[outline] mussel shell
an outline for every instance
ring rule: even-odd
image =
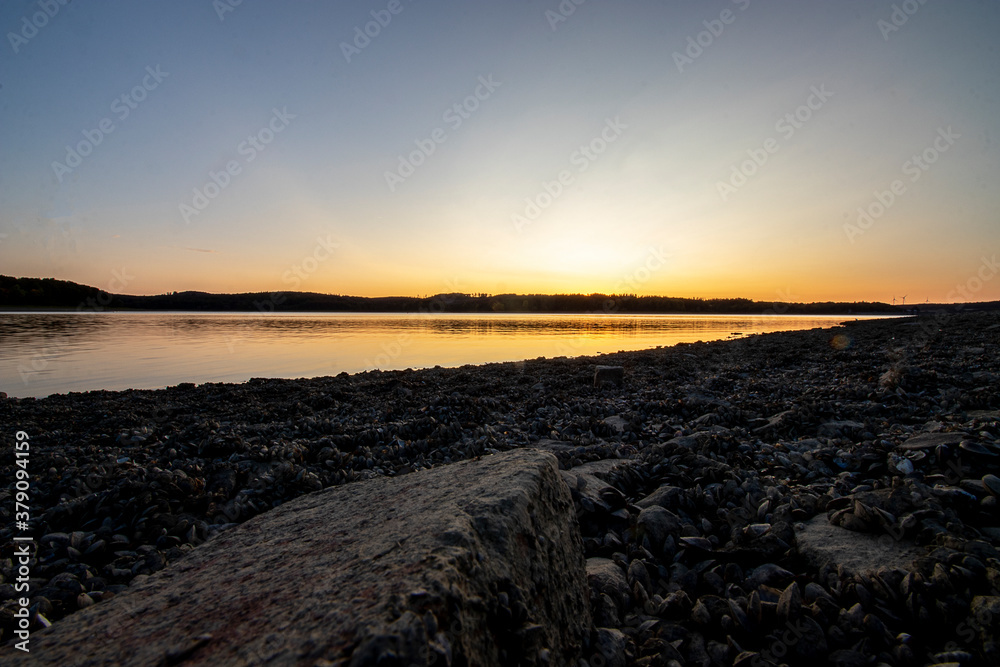
[[[982,478],[982,482],[985,488],[991,493],[996,496],[1000,496],[1000,478],[992,474],[987,474]]]
[[[999,453],[977,442],[969,440],[962,440],[959,446],[962,451],[975,455],[990,458],[997,457]]]

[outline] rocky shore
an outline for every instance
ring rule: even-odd
[[[556,454],[575,503],[590,586],[594,626],[581,652],[587,665],[849,665],[1000,664],[1000,390],[1000,314],[974,313],[851,323],[834,329],[784,333],[610,355],[296,380],[252,380],[244,384],[181,385],[158,391],[97,392],[0,401],[3,489],[0,493],[0,624],[7,642],[14,615],[14,432],[30,435],[32,530],[40,547],[32,568],[31,608],[36,629],[119,595],[219,533],[308,492],[381,476],[392,476],[517,448],[539,448]],[[613,373],[595,387],[595,366],[623,367],[623,380]]]

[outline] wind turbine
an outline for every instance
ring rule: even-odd
[[[902,305],[905,306],[905,301],[907,297],[905,294],[902,298]]]

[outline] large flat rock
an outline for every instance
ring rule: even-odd
[[[820,568],[829,563],[842,565],[844,569],[856,574],[867,574],[875,572],[881,567],[910,569],[913,560],[926,554],[926,550],[916,546],[909,540],[897,540],[887,533],[877,535],[852,531],[830,523],[825,514],[820,514],[807,522],[795,525],[795,537],[799,553],[813,563],[815,567]]]
[[[168,568],[116,598],[81,611],[31,637],[31,660],[40,665],[251,665],[478,665],[538,664],[575,665],[591,624],[583,550],[569,491],[560,478],[555,457],[542,451],[517,450],[389,479],[383,478],[324,490],[297,499],[217,536]],[[0,662],[14,659],[13,648],[0,649]]]

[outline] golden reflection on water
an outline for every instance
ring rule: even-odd
[[[853,316],[710,316],[688,315],[398,314],[114,313],[28,313],[0,313],[0,391],[19,397],[99,389],[158,388],[184,382],[241,382],[253,377],[315,377],[348,372],[446,366],[548,357],[589,355],[728,338],[759,333],[833,326]]]

